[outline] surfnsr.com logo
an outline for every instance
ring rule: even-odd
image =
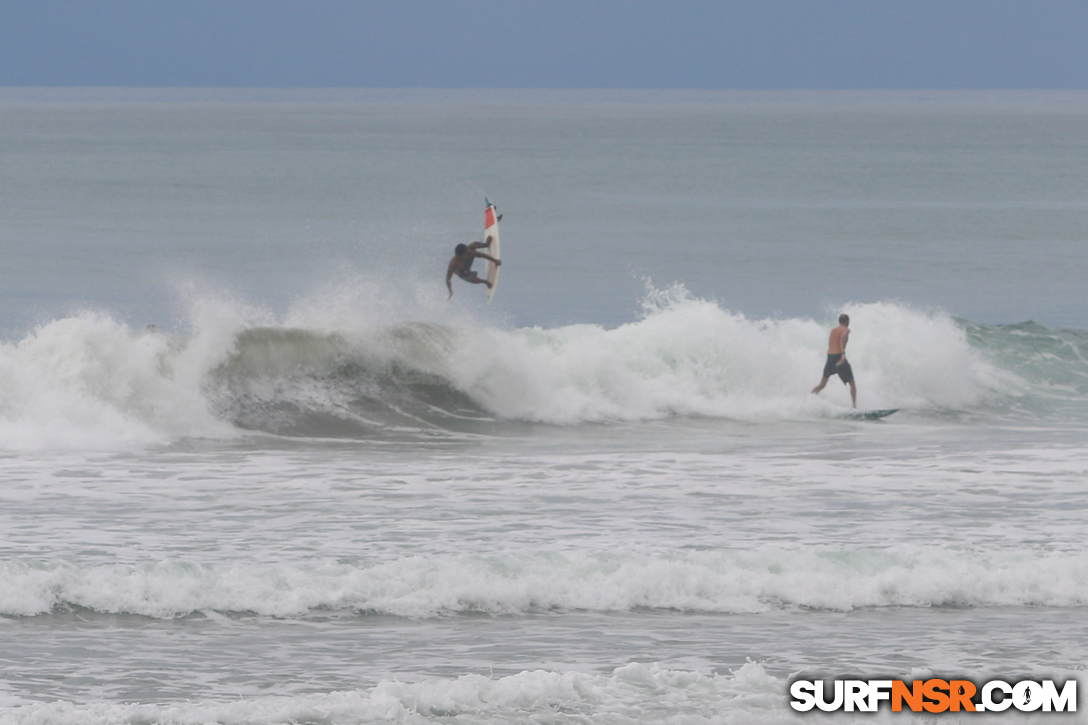
[[[1000,712],[1012,709],[1024,712],[1075,712],[1077,704],[1077,681],[1072,678],[1060,686],[1052,680],[1026,680],[1014,683],[991,679],[980,686],[969,680],[949,680],[935,679],[906,681],[885,679],[855,680],[834,680],[831,688],[826,688],[824,680],[795,680],[790,687],[790,705],[795,711],[806,712],[816,709],[823,711],[876,712],[882,703],[888,703],[893,713],[904,710],[933,713],[952,712]]]

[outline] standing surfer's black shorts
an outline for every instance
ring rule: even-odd
[[[854,380],[851,366],[849,362],[845,362],[841,365],[838,364],[844,354],[828,354],[828,358],[823,373],[823,378],[829,378],[834,375],[838,374],[844,384],[848,384]]]

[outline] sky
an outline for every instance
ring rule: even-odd
[[[1088,0],[0,0],[0,86],[248,87],[253,88],[561,88],[768,89],[1088,89]]]

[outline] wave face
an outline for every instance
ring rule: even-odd
[[[448,327],[424,323],[407,323],[379,330],[365,340],[353,342],[340,333],[320,333],[301,329],[261,328],[245,329],[236,336],[233,349],[224,362],[209,371],[204,389],[211,407],[218,416],[241,428],[284,435],[332,437],[377,437],[401,433],[446,431],[470,428],[474,422],[490,420],[490,413],[447,376],[447,361],[460,353],[456,332]]]
[[[302,324],[285,324],[225,304],[196,316],[188,337],[134,330],[102,313],[87,312],[43,324],[19,342],[0,345],[0,449],[107,448],[163,443],[187,436],[221,437],[247,430],[301,437],[370,438],[494,432],[517,422],[558,425],[700,416],[748,421],[817,419],[840,412],[850,399],[836,379],[820,396],[807,395],[821,373],[829,324],[809,319],[752,320],[676,288],[649,292],[641,319],[612,329],[586,324],[554,328],[504,329],[467,320],[435,322],[395,321],[354,326],[310,318]],[[984,326],[889,302],[846,306],[853,322],[849,355],[858,379],[861,408],[905,408],[924,415],[982,415],[988,417],[1081,422],[1088,418],[1088,334],[1036,325]]]

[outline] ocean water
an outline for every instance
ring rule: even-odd
[[[775,723],[799,721],[786,696],[791,677],[1080,678],[1088,659],[1088,157],[1088,93],[777,93],[80,90],[1,89],[0,94],[0,648],[0,723]],[[453,245],[481,237],[485,195],[502,210],[503,272],[495,300],[456,279],[451,301],[442,282]],[[847,311],[860,409],[900,408],[883,421],[851,421],[849,392],[836,380],[815,397],[830,328]],[[1004,714],[1007,721],[1080,720],[1083,716]],[[876,721],[929,722],[934,718],[882,712]]]

